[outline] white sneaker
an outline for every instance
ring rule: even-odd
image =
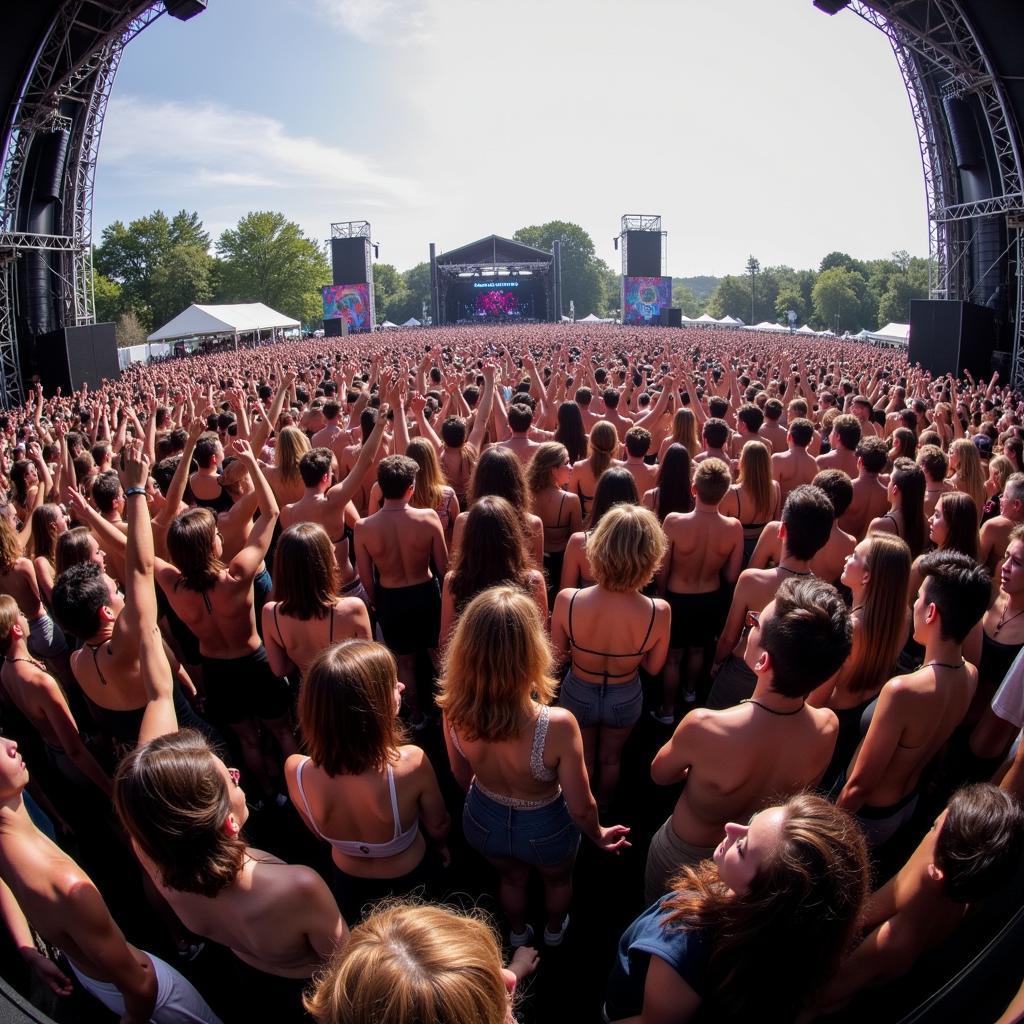
[[[529,945],[532,941],[534,936],[534,931],[531,925],[528,924],[523,932],[510,932],[510,947],[517,948]]]
[[[544,942],[546,946],[555,947],[561,945],[564,939],[570,920],[569,914],[567,913],[559,930],[555,932],[551,932],[546,926],[543,933]]]

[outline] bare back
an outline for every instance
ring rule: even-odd
[[[667,589],[676,593],[704,593],[716,590],[721,586],[723,572],[733,563],[738,572],[743,546],[743,530],[739,520],[724,516],[717,512],[699,509],[688,513],[673,513],[665,518],[664,530],[671,546],[671,560],[668,577]]]

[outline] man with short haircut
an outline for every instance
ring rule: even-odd
[[[856,548],[857,538],[842,529],[839,521],[848,508],[853,496],[853,489],[851,479],[841,470],[831,469],[818,473],[812,483],[826,494],[832,504],[836,518],[828,540],[811,561],[812,574],[837,586],[846,561]]]
[[[962,648],[967,635],[984,614],[989,604],[991,581],[985,570],[968,556],[953,550],[938,550],[925,555],[916,563],[923,579],[913,606],[913,638],[926,649],[922,666],[914,672],[893,677],[883,685],[868,730],[852,760],[837,805],[857,815],[870,845],[875,848],[892,839],[911,819],[918,803],[918,789],[923,773],[964,718],[977,686],[978,670],[964,659]]]
[[[189,488],[198,506],[208,508],[217,513],[231,507],[230,497],[224,493],[220,480],[221,467],[224,460],[224,448],[218,436],[213,432],[202,434],[195,446],[194,455],[198,468],[189,478]]]
[[[852,481],[853,493],[851,502],[840,518],[840,528],[856,538],[858,542],[863,539],[872,520],[883,515],[888,511],[889,503],[887,488],[879,479],[879,474],[884,473],[888,464],[888,453],[885,440],[878,437],[862,437],[856,447],[857,475]]]
[[[516,402],[508,407],[507,414],[508,425],[512,436],[506,440],[499,442],[499,446],[507,448],[514,453],[524,468],[529,464],[541,443],[533,440],[529,435],[533,424],[534,413],[532,408],[524,402]]]
[[[870,896],[859,922],[865,936],[833,976],[819,1000],[819,1009],[833,1009],[867,988],[895,980],[910,971],[922,956],[954,935],[973,906],[999,894],[1011,880],[1024,853],[1024,812],[1017,798],[989,784],[973,784],[958,790],[900,871]]]
[[[732,449],[738,459],[746,440],[763,440],[759,432],[764,420],[764,415],[762,411],[756,404],[746,403],[740,407],[737,413],[737,428],[732,437]]]
[[[656,466],[645,464],[644,458],[650,450],[652,438],[650,432],[642,427],[635,426],[628,429],[624,439],[626,454],[624,466],[632,475],[636,483],[638,494],[642,495],[657,485],[658,470]]]
[[[620,394],[617,388],[611,387],[606,387],[602,394],[602,399],[606,410],[604,418],[615,425],[620,437],[624,436],[633,424],[632,419],[623,415],[619,410],[620,402]]]
[[[832,469],[842,469],[852,480],[858,473],[856,450],[862,436],[862,427],[857,418],[847,413],[836,417],[833,422],[830,438],[831,451],[817,457],[816,462],[819,470]]]
[[[602,420],[602,416],[591,408],[593,395],[590,387],[582,386],[576,390],[574,400],[579,407],[583,418],[585,432],[589,433],[595,424]]]
[[[881,430],[872,418],[873,406],[870,400],[862,395],[857,395],[852,400],[849,407],[852,415],[856,418],[861,428],[861,434],[868,436],[881,436]]]
[[[652,762],[651,777],[659,785],[685,784],[672,814],[652,840],[645,872],[645,899],[650,904],[666,892],[677,871],[711,857],[728,821],[744,821],[761,809],[818,783],[832,756],[838,734],[838,720],[832,710],[813,708],[806,703],[807,694],[837,671],[852,649],[852,627],[847,609],[834,589],[817,579],[787,579],[759,615],[754,615],[743,658],[757,679],[752,697],[726,710],[697,709],[686,716]]]
[[[728,425],[723,419],[712,417],[705,420],[702,430],[702,438],[704,445],[704,450],[695,457],[694,462],[699,463],[710,458],[715,458],[724,462],[731,467],[732,461],[725,449],[731,433]]]
[[[740,573],[743,551],[743,530],[739,520],[721,515],[718,509],[731,484],[731,476],[725,463],[717,459],[707,459],[697,467],[692,488],[696,503],[693,512],[668,514],[662,526],[670,545],[658,577],[659,593],[666,597],[672,612],[672,629],[669,654],[663,676],[661,705],[651,714],[663,725],[673,724],[682,662],[686,658],[685,700],[690,703],[696,700],[696,684],[703,674],[706,652],[720,631],[725,617],[727,595]]]
[[[1000,513],[984,523],[980,531],[979,560],[993,575],[997,566],[1004,560],[1011,533],[1015,526],[1024,522],[1024,473],[1014,473],[1007,479],[1000,502]]]
[[[405,696],[415,728],[425,722],[416,687],[416,661],[419,654],[436,652],[440,627],[441,601],[439,582],[447,571],[448,555],[441,523],[435,510],[413,508],[409,504],[413,494],[418,466],[410,457],[394,455],[381,460],[378,476],[383,502],[383,508],[355,524],[355,536],[358,571],[369,600],[376,610],[384,641],[397,658],[399,679],[405,684]],[[431,565],[439,575],[433,575]]]
[[[784,502],[792,490],[801,485],[811,483],[818,470],[815,460],[807,451],[809,445],[814,436],[813,424],[805,418],[798,418],[793,420],[786,435],[787,450],[771,455],[772,472],[773,478],[780,484],[781,500]]]
[[[324,426],[314,434],[311,440],[311,446],[315,448],[320,447],[332,448],[344,431],[339,421],[341,406],[338,401],[332,399],[324,403],[322,410],[325,422]]]
[[[764,420],[759,431],[760,436],[768,445],[771,452],[776,453],[784,452],[787,448],[788,442],[788,436],[786,428],[781,424],[784,408],[782,403],[778,398],[770,397],[764,404],[763,410]]]

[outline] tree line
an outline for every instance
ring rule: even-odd
[[[159,210],[126,224],[118,220],[105,228],[94,252],[94,278],[97,320],[118,322],[119,344],[135,344],[192,303],[262,302],[301,321],[307,328],[320,327],[322,312],[320,288],[332,280],[326,248],[279,212],[253,210],[213,242],[197,213],[183,210],[171,217]],[[900,250],[887,259],[861,260],[839,251],[827,254],[816,269],[766,266],[751,256],[742,272],[718,279],[703,277],[689,280],[703,297],[681,279],[673,282],[673,303],[693,318],[705,312],[718,318],[728,314],[752,324],[766,320],[785,323],[791,309],[800,323],[841,332],[877,328],[890,321],[908,322],[910,299],[928,297],[928,261]],[[561,242],[563,314],[572,300],[577,316],[619,314],[620,273],[596,256],[593,240],[581,226],[560,220],[518,228],[513,239],[550,252],[556,239]],[[391,264],[376,262],[373,268],[377,320],[401,323],[412,317],[420,318],[430,303],[430,265],[425,261],[401,272]]]

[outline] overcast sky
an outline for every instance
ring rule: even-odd
[[[816,266],[825,253],[836,248],[864,258],[886,256],[896,248],[927,256],[925,196],[913,121],[898,68],[885,37],[848,11],[829,18],[805,0],[529,0],[495,6],[481,0],[209,0],[209,10],[184,24],[164,15],[126,47],[104,127],[94,206],[96,239],[106,224],[163,210],[196,209],[214,237],[252,209],[280,210],[313,237],[326,239],[333,221],[369,219],[383,260],[404,269],[426,259],[430,240],[447,250],[484,236],[558,218],[579,223],[592,235],[599,256],[618,268],[612,244],[622,213],[659,213],[668,232],[668,270],[673,275],[740,273],[750,252],[766,265]]]

